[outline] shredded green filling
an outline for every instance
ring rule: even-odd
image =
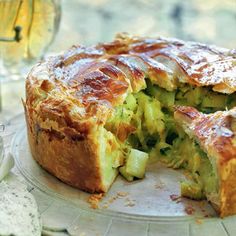
[[[126,154],[124,164],[118,168],[120,172],[129,182],[136,178],[143,178],[148,159],[156,159],[164,163],[169,167],[186,170],[190,177],[188,182],[181,182],[181,192],[183,196],[195,199],[204,199],[209,193],[217,193],[218,189],[217,182],[217,177],[215,170],[206,154],[201,150],[199,146],[188,137],[181,129],[176,127],[173,117],[173,105],[183,105],[192,106],[205,113],[215,112],[217,110],[223,110],[236,106],[236,94],[229,95],[219,94],[205,87],[193,87],[189,85],[184,85],[176,90],[171,92],[152,84],[149,80],[146,80],[147,88],[135,94],[129,94],[122,106],[117,107],[113,115],[107,122],[105,128],[110,131],[118,137],[124,139],[121,145]],[[126,127],[133,127],[133,130]]]

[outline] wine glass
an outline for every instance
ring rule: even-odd
[[[60,18],[60,0],[0,0],[0,53],[1,57],[0,62],[1,67],[0,68],[1,79],[9,80],[10,79],[19,79],[20,75],[26,70],[24,68],[29,66],[38,59],[43,56],[49,45],[51,44],[58,29]]]
[[[1,83],[9,83],[9,86],[14,81],[25,78],[33,63],[43,57],[48,48],[54,39],[59,27],[60,17],[61,15],[60,0],[0,0],[0,112],[1,108],[2,99],[9,99],[5,96],[1,97]]]

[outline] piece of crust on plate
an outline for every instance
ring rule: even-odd
[[[216,193],[210,192],[206,195],[208,199],[219,213],[221,217],[234,214],[236,213],[236,140],[236,107],[228,111],[219,111],[212,114],[204,114],[191,107],[179,107],[181,106],[175,108],[174,116],[179,125],[181,126],[191,139],[198,143],[200,147],[206,154],[209,159],[214,171],[218,184]]]

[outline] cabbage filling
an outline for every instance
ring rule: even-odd
[[[148,160],[158,160],[170,167],[176,169],[184,169],[189,177],[188,180],[181,183],[181,194],[192,199],[204,199],[209,194],[218,193],[217,176],[216,171],[213,164],[204,152],[200,148],[198,144],[192,140],[179,128],[176,125],[173,118],[173,105],[181,105],[192,106],[205,113],[210,113],[219,110],[224,110],[236,106],[236,94],[227,95],[216,93],[205,87],[196,87],[184,84],[174,91],[168,91],[153,84],[148,80],[146,80],[146,88],[136,93],[128,95],[123,105],[116,107],[115,111],[106,123],[105,128],[114,134],[120,144],[124,156],[122,164],[118,167],[121,175],[129,181],[133,181],[136,178],[143,178],[145,174],[145,170]]]

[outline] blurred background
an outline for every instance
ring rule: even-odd
[[[236,0],[190,0],[186,1],[180,0],[91,0],[41,0],[44,4],[55,1],[59,2],[61,9],[61,19],[59,23],[58,33],[55,36],[44,57],[51,53],[57,53],[67,49],[74,44],[82,44],[89,45],[112,40],[117,32],[128,32],[132,34],[144,36],[159,36],[174,37],[186,40],[190,40],[202,42],[230,48],[236,48]],[[2,83],[2,94],[1,98],[3,112],[0,115],[4,115],[10,117],[14,114],[23,111],[20,98],[24,97],[24,83],[25,73],[21,80],[13,81],[6,83]],[[0,18],[0,26],[4,27],[1,23]],[[45,22],[45,27],[48,27]],[[40,0],[33,0],[36,2]]]
[[[62,15],[60,28],[56,40],[52,46],[52,51],[58,51],[58,49],[65,49],[69,47],[73,44],[94,44],[98,42],[108,41],[112,40],[117,32],[127,32],[138,35],[157,36],[161,35],[180,38],[186,40],[191,40],[214,44],[225,47],[231,48],[236,47],[236,0],[190,0],[186,1],[180,0],[88,0],[62,0]]]

